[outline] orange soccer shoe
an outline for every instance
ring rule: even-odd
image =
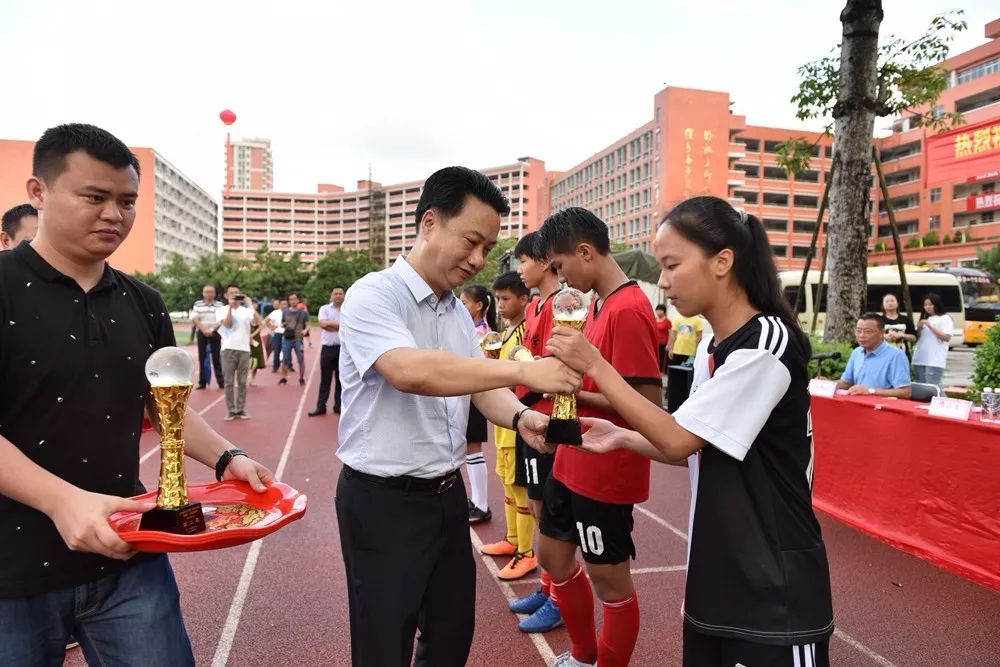
[[[499,541],[494,543],[483,545],[481,548],[481,553],[485,555],[494,556],[513,556],[517,551],[517,547],[513,544],[505,539]]]
[[[506,581],[513,581],[524,577],[537,569],[538,563],[536,556],[526,556],[522,554],[515,554],[513,558],[497,575],[499,579]]]

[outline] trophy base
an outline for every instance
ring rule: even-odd
[[[547,430],[545,441],[549,444],[559,444],[573,446],[582,446],[582,441],[581,422],[577,419],[550,419]]]
[[[190,502],[180,508],[155,508],[143,514],[140,524],[139,530],[158,531],[176,534],[190,535],[206,531],[206,526],[201,502]]]

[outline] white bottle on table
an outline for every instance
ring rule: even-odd
[[[982,408],[981,420],[985,422],[996,422],[998,415],[998,395],[993,388],[984,387],[981,396],[981,410]]]

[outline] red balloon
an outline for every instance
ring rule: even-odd
[[[228,126],[231,125],[236,121],[237,117],[233,111],[226,109],[221,112],[219,116],[223,123]]]

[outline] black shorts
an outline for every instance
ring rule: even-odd
[[[830,667],[828,641],[795,646],[761,644],[744,640],[710,636],[697,632],[685,622],[683,638],[683,667],[729,667],[740,664],[753,667],[759,665],[767,667]]]
[[[580,548],[585,562],[592,564],[619,564],[635,557],[635,546],[631,535],[633,528],[633,505],[607,503],[591,499],[574,492],[551,475],[545,487],[539,530],[542,534],[550,538],[576,543]]]
[[[487,421],[483,414],[470,401],[470,406],[467,430],[466,435],[467,442],[477,442],[481,443],[486,442],[488,438],[487,431]]]
[[[554,462],[555,454],[543,454],[524,442],[523,438],[518,433],[516,439],[515,485],[525,487],[529,499],[542,501],[546,482],[550,476]]]

